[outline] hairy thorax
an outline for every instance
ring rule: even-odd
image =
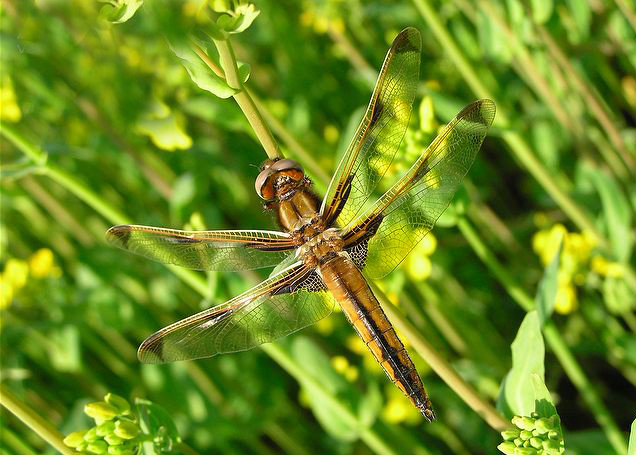
[[[308,240],[299,248],[298,255],[308,267],[315,267],[325,263],[336,256],[343,250],[343,241],[337,228],[330,228],[316,235],[312,238]]]

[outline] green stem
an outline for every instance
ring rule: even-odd
[[[547,342],[551,349],[558,359],[568,377],[578,390],[587,406],[603,430],[609,441],[616,451],[623,454],[626,450],[626,443],[623,435],[591,383],[586,377],[584,372],[552,321],[548,320],[545,324],[543,330]],[[461,218],[458,222],[458,227],[475,252],[491,271],[512,297],[526,312],[534,309],[534,301],[515,281],[493,254],[481,240],[475,230],[465,218]]]
[[[219,53],[221,65],[223,69],[228,85],[238,91],[233,97],[243,112],[270,159],[280,157],[280,151],[276,142],[264,121],[254,102],[240,80],[236,59],[229,39],[224,40],[213,40]]]
[[[568,81],[578,90],[592,114],[594,115],[612,143],[615,151],[622,159],[631,173],[636,172],[636,164],[633,157],[629,153],[621,136],[609,114],[598,99],[597,92],[591,89],[583,78],[578,73],[558,44],[552,37],[548,30],[540,24],[535,24],[535,27],[540,37],[546,45],[549,52],[557,63],[567,75]],[[611,157],[608,157],[608,164],[618,173],[619,177],[626,178],[626,173],[620,165],[616,165]]]
[[[4,121],[0,128],[0,133],[11,142],[37,165],[44,165],[47,160],[47,155],[33,144],[17,132],[12,126],[8,125]]]
[[[272,128],[277,135],[283,142],[291,152],[293,152],[303,165],[307,169],[317,178],[319,184],[326,189],[330,179],[329,175],[327,174],[313,157],[291,133],[286,128],[283,124],[264,107],[262,103],[247,87],[246,89],[254,101],[258,109],[262,114],[265,120]]]
[[[636,14],[632,10],[629,5],[625,0],[615,0],[615,2],[621,10],[624,15],[630,24],[635,33],[636,31]]]
[[[124,224],[128,222],[124,214],[108,204],[99,196],[77,179],[52,163],[45,163],[44,155],[31,143],[12,127],[4,124],[0,132],[19,149],[35,162],[41,166],[42,173],[45,174],[85,202],[108,220],[116,224]]]
[[[367,428],[361,424],[356,416],[350,409],[343,405],[341,401],[327,391],[322,384],[315,380],[301,365],[296,362],[279,346],[275,344],[265,344],[260,347],[286,371],[301,384],[311,388],[315,392],[320,395],[323,402],[332,408],[346,424],[353,428],[359,428],[360,434],[360,438],[376,453],[380,455],[391,455],[397,453],[371,428]]]
[[[501,431],[511,426],[496,410],[490,403],[483,398],[465,381],[458,375],[450,364],[443,358],[439,354],[401,314],[388,300],[385,294],[373,283],[369,281],[374,293],[380,302],[388,317],[404,335],[417,352],[423,357],[439,377],[472,409],[485,420],[487,424],[497,431]]]
[[[12,431],[8,428],[5,421],[5,423],[1,431],[2,441],[9,449],[14,451],[18,455],[36,455],[36,452],[33,450]]]
[[[574,201],[571,197],[556,184],[556,180],[536,157],[529,146],[518,133],[511,131],[504,131],[502,137],[516,157],[569,217],[580,229],[589,231],[597,240],[602,247],[607,248],[608,242],[598,231],[589,217]],[[473,92],[481,98],[495,99],[492,93],[488,90],[456,43],[443,25],[440,18],[428,1],[424,0],[412,0],[431,30],[443,47],[446,55],[450,58]],[[496,121],[497,127],[506,128],[510,123],[509,118],[501,104],[499,104]]]
[[[11,393],[6,386],[0,384],[0,404],[12,413],[38,435],[59,452],[64,455],[72,455],[76,452],[63,443],[63,435],[60,433],[37,413]]]
[[[516,55],[518,65],[514,65],[515,69],[520,77],[526,80],[540,98],[541,97],[552,112],[554,116],[565,129],[576,134],[581,134],[581,129],[580,124],[571,120],[572,114],[567,114],[560,101],[551,89],[547,80],[542,75],[524,44],[518,39],[517,34],[513,32],[490,1],[481,0],[479,4],[482,10],[493,20],[505,35],[507,42]]]

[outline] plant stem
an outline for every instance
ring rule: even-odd
[[[615,0],[615,2],[621,10],[635,32],[636,32],[636,14],[631,9],[628,3],[624,0]]]
[[[128,222],[126,217],[119,211],[107,203],[100,197],[81,182],[54,164],[46,162],[45,156],[31,143],[12,127],[5,124],[0,130],[1,134],[14,144],[18,148],[36,163],[40,165],[42,173],[47,175],[59,184],[64,187],[86,203],[107,219],[116,224],[124,224]]]
[[[527,49],[510,28],[490,1],[481,0],[479,3],[480,7],[497,25],[505,35],[507,42],[516,54],[517,62],[520,64],[514,66],[521,79],[527,79],[528,85],[533,88],[537,95],[542,98],[560,124],[568,131],[572,132],[576,135],[581,133],[581,128],[579,123],[571,120],[571,115],[566,112],[560,101],[550,88],[549,84],[536,66]]]
[[[580,229],[589,231],[603,248],[607,248],[608,242],[598,231],[587,213],[582,210],[567,193],[556,184],[556,180],[536,157],[529,146],[518,133],[511,131],[503,131],[502,137],[516,157],[569,217]],[[475,94],[482,98],[495,99],[492,94],[481,81],[476,72],[443,25],[439,16],[427,0],[413,0],[415,5],[442,46],[446,54],[452,61]],[[498,127],[506,128],[510,122],[503,107],[499,104],[496,121]]]
[[[12,431],[8,428],[5,422],[1,430],[2,441],[8,448],[13,450],[17,455],[36,455],[36,452],[33,450]]]
[[[301,144],[286,128],[283,124],[266,109],[258,98],[250,90],[246,88],[247,92],[251,96],[260,112],[261,112],[266,121],[287,147],[291,151],[298,157],[305,168],[310,170],[318,180],[318,183],[326,189],[330,179],[329,175],[326,173],[313,157]]]
[[[402,315],[388,300],[384,292],[373,283],[369,281],[373,291],[380,302],[388,317],[405,336],[418,353],[423,357],[439,377],[472,409],[485,420],[487,424],[497,431],[501,431],[511,426],[496,410],[490,403],[483,398],[465,381],[458,375],[450,364],[444,359],[439,354]]]
[[[600,125],[604,129],[614,148],[632,174],[636,171],[636,164],[633,157],[629,153],[621,136],[614,123],[598,99],[595,91],[591,90],[583,79],[579,75],[564,53],[545,27],[540,24],[535,24],[535,27],[540,37],[546,45],[549,52],[557,63],[567,75],[567,79],[580,93],[590,111],[596,118]],[[619,177],[626,178],[626,173],[621,166],[610,166],[618,173]],[[607,163],[612,165],[612,161]]]
[[[570,381],[574,384],[597,421],[611,444],[618,453],[625,453],[626,445],[624,437],[608,410],[603,403],[593,386],[587,378],[584,372],[552,321],[548,319],[543,328],[543,332],[549,346],[558,359]],[[458,222],[458,227],[475,252],[487,266],[516,302],[526,311],[534,310],[534,301],[514,280],[479,237],[477,233],[465,218],[461,218]]]
[[[5,385],[0,385],[0,404],[12,413],[38,435],[59,452],[65,455],[72,455],[76,452],[63,443],[63,435],[60,433],[37,413],[11,393]]]
[[[397,453],[371,428],[365,428],[359,421],[355,414],[335,397],[326,390],[321,383],[317,382],[305,369],[291,358],[279,345],[269,343],[261,346],[262,350],[268,354],[273,359],[286,371],[301,384],[312,388],[312,390],[320,394],[325,403],[329,405],[340,417],[344,421],[353,428],[359,428],[360,434],[360,438],[376,453],[380,455],[391,455]]]
[[[233,89],[237,91],[233,96],[235,100],[243,112],[270,159],[280,157],[280,152],[277,144],[256,106],[239,77],[237,63],[229,39],[224,40],[213,40],[219,53],[221,65],[223,69],[227,83]]]

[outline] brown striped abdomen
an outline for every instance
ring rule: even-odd
[[[348,319],[393,383],[405,394],[420,411],[428,421],[434,420],[435,416],[422,382],[411,359],[366,281],[354,263],[348,257],[339,255],[320,265],[321,275],[329,290],[339,303]]]

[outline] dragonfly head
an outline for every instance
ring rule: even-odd
[[[255,189],[258,195],[263,199],[267,201],[272,201],[277,197],[278,189],[282,188],[291,184],[295,184],[302,181],[305,177],[303,168],[300,164],[292,160],[276,158],[265,161],[261,168],[261,171],[255,181]]]

